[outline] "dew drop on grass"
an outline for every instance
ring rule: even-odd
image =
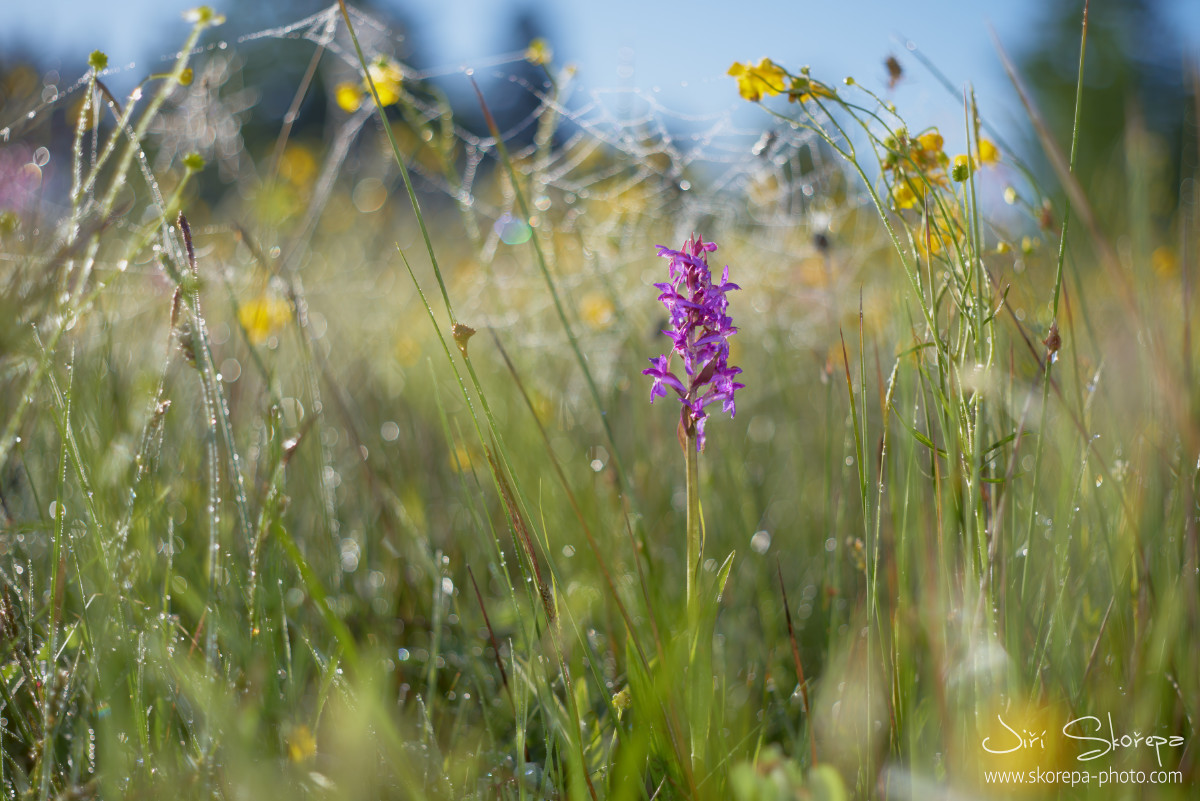
[[[752,550],[761,555],[766,553],[769,550],[771,542],[771,534],[765,530],[760,530],[752,535],[750,543]]]
[[[529,240],[532,234],[531,228],[525,221],[515,217],[510,212],[505,212],[494,222],[493,229],[502,242],[509,245],[521,244]]]
[[[358,182],[352,194],[352,200],[356,208],[362,213],[366,214],[375,212],[382,208],[387,199],[387,192],[381,181],[375,177],[367,177]]]

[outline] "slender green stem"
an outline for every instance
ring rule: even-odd
[[[1031,497],[1026,527],[1027,535],[1027,548],[1031,550],[1034,546],[1034,528],[1037,513],[1036,490],[1039,486],[1051,379],[1051,369],[1057,354],[1048,350],[1043,363],[1040,432],[1037,441],[1034,458],[1033,480],[1034,492]],[[1082,27],[1071,148],[1069,160],[1069,173],[1074,173],[1076,162],[1082,103],[1082,95],[1087,35],[1087,15],[1085,6]],[[1057,262],[1052,307],[1052,326],[1056,327],[1060,301],[1071,209],[1071,204],[1067,203],[1064,210]],[[1022,573],[1022,592],[1024,589],[1030,564],[1034,558],[1028,550]]]
[[[362,72],[379,115],[382,127],[390,145],[418,223],[444,302],[453,324],[457,322],[452,309],[447,290],[433,247],[430,235],[407,168],[391,127],[388,123],[381,98],[367,65],[366,57],[350,19],[350,15],[344,0],[337,0],[348,33],[351,38]]]
[[[695,430],[687,434],[684,444],[686,468],[687,520],[687,567],[686,584],[687,612],[689,628],[689,638],[694,648],[700,621],[700,603],[698,585],[700,567],[703,557],[703,536],[700,518],[698,453],[696,445],[697,440]]]
[[[697,448],[697,434],[693,427],[681,440],[685,452],[687,507],[687,563],[686,594],[688,627],[686,632],[687,662],[688,676],[685,695],[689,719],[689,733],[692,767],[698,774],[703,776],[713,699],[712,640],[715,609],[700,597],[700,572],[702,567],[704,542],[699,495],[699,454]]]

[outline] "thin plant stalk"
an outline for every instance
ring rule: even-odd
[[[689,638],[692,643],[690,650],[694,649],[699,636],[700,612],[700,603],[698,583],[699,573],[703,558],[703,535],[700,517],[699,482],[699,456],[696,444],[696,434],[694,430],[687,434],[683,442],[686,459],[686,495],[687,499],[686,540],[687,569],[686,574],[686,598]]]
[[[1074,174],[1078,149],[1087,36],[1087,9],[1086,4],[1083,15],[1071,148],[1068,169],[1069,173]],[[1072,204],[1067,202],[1064,209],[1057,261],[1052,309],[1052,330],[1056,330],[1060,302],[1068,234]],[[1048,350],[1043,362],[1040,432],[1045,432],[1048,411],[1051,370],[1057,354]],[[1032,549],[1034,542],[1034,529],[1037,511],[1036,496],[1031,496],[1026,528],[1027,548]],[[1044,433],[1038,437],[1034,455],[1033,486],[1038,487],[1045,438]],[[1024,561],[1021,586],[1024,591],[1032,555],[1028,553]]]

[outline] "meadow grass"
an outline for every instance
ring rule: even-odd
[[[509,142],[476,89],[491,138],[461,136],[446,98],[355,37],[368,20],[342,4],[326,14],[344,38],[321,43],[295,97],[298,109],[326,47],[338,44],[359,73],[329,93],[330,134],[324,141],[280,131],[268,144],[201,157],[171,143],[189,98],[209,99],[191,120],[218,119],[227,98],[206,88],[223,53],[201,46],[220,19],[201,9],[173,67],[122,99],[109,92],[102,53],[74,92],[41,107],[10,91],[2,155],[24,153],[0,218],[0,552],[0,786],[8,797],[669,798],[1191,797],[1199,777],[1192,740],[1200,690],[1196,487],[1200,436],[1191,324],[1196,182],[1184,183],[1169,227],[1155,218],[1137,185],[1123,199],[1122,230],[1101,230],[1093,199],[1073,175],[1075,142],[1058,143],[1027,106],[1046,158],[1040,173],[991,135],[969,92],[961,98],[967,154],[946,154],[943,133],[906,122],[885,96],[765,61],[735,68],[727,89],[764,102],[763,125],[811,136],[783,167],[704,202],[704,174],[677,175],[569,135],[568,73],[531,48],[549,80],[532,142]],[[667,349],[653,283],[668,280],[654,244],[677,248],[693,230],[720,245],[711,263],[731,267],[732,358],[743,370],[736,418],[710,410],[705,451],[697,457],[666,398],[651,406],[645,360]],[[1125,157],[1135,184],[1154,173],[1149,136],[1132,125]],[[603,176],[583,198],[555,184],[554,170],[586,161]],[[1066,772],[1050,785],[988,784],[990,770]],[[1109,731],[1143,740],[1081,762]],[[824,227],[791,196],[800,184],[817,191]],[[1108,770],[1142,772],[1144,781],[1096,780]]]

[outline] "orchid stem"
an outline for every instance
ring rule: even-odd
[[[689,649],[693,654],[698,637],[700,621],[699,574],[703,557],[703,538],[700,518],[698,453],[696,432],[693,430],[687,434],[684,446],[686,463],[687,523],[687,555],[686,598],[690,640]]]
[[[687,520],[687,608],[688,628],[687,632],[688,698],[693,769],[700,770],[705,763],[711,713],[713,687],[712,670],[712,628],[708,609],[704,608],[710,601],[701,599],[700,578],[703,562],[704,537],[699,496],[699,453],[697,447],[697,433],[693,428],[683,440],[686,464]]]

